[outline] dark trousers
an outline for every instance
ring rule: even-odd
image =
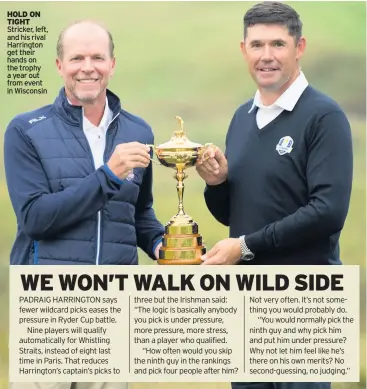
[[[264,382],[266,383],[258,382],[253,383],[251,382],[240,382],[236,383],[232,383],[232,389],[331,389],[331,383],[327,382],[303,382],[299,383],[295,382]]]

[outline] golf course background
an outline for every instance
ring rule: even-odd
[[[256,88],[248,74],[239,46],[243,31],[243,15],[254,2],[40,2],[10,3],[2,2],[0,8],[2,34],[0,38],[3,49],[1,55],[3,74],[1,78],[0,132],[1,142],[7,125],[16,114],[52,103],[63,82],[55,68],[56,43],[59,31],[72,21],[88,18],[100,21],[108,26],[115,40],[116,71],[109,88],[120,96],[125,109],[145,119],[154,128],[156,144],[167,142],[177,127],[175,115],[183,117],[189,140],[200,143],[212,142],[223,148],[227,127],[236,108],[254,94]],[[344,109],[352,126],[354,150],[354,180],[350,210],[341,238],[341,254],[344,264],[359,265],[361,276],[361,383],[334,383],[333,389],[357,389],[365,387],[365,335],[366,211],[365,207],[366,183],[366,5],[361,2],[289,2],[299,13],[303,22],[307,46],[301,66],[310,84],[334,98]],[[32,25],[46,25],[48,32],[44,48],[38,51],[38,65],[42,65],[41,76],[48,95],[6,95],[7,60],[6,47],[7,11],[41,11],[41,18],[32,21]],[[0,389],[7,389],[8,283],[9,254],[16,230],[16,223],[7,191],[3,166],[3,148],[1,149],[0,190],[0,308]],[[206,245],[210,248],[219,240],[228,236],[228,230],[216,222],[206,208],[203,197],[204,185],[193,168],[188,171],[184,197],[185,211],[198,222]],[[177,197],[173,172],[162,166],[154,165],[154,206],[158,217],[164,224],[177,212]],[[166,383],[136,384],[133,389],[227,389],[229,384]],[[140,264],[153,263],[140,251]]]

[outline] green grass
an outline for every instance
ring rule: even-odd
[[[109,87],[120,96],[126,109],[141,116],[151,124],[155,132],[157,144],[168,140],[176,126],[175,115],[183,116],[189,139],[200,143],[213,142],[223,148],[227,126],[235,109],[252,95],[256,88],[248,74],[238,45],[242,37],[242,17],[253,2],[123,2],[39,3],[0,3],[2,31],[6,30],[6,10],[40,10],[42,15],[38,25],[46,25],[49,31],[44,50],[38,52],[38,61],[42,66],[42,78],[49,95],[33,97],[6,95],[6,56],[2,56],[3,76],[0,80],[2,103],[0,109],[0,140],[8,123],[14,115],[52,102],[62,84],[54,64],[56,39],[59,32],[66,24],[81,18],[97,19],[107,24],[115,38],[117,70]],[[361,316],[365,318],[365,301],[366,173],[365,169],[366,151],[366,17],[365,4],[358,2],[295,2],[290,4],[296,8],[304,24],[304,34],[307,40],[307,49],[301,66],[312,85],[333,97],[345,110],[351,122],[353,133],[355,168],[353,190],[350,210],[341,238],[341,252],[344,263],[361,265]],[[0,389],[7,387],[7,343],[8,287],[7,270],[9,253],[15,233],[16,225],[6,188],[3,169],[0,169],[0,207],[2,218],[0,226],[0,306],[3,314],[0,319]],[[199,223],[201,232],[208,248],[229,234],[227,229],[215,222],[206,208],[202,194],[204,186],[192,168],[185,183],[185,209]],[[154,189],[156,214],[165,223],[177,210],[177,199],[172,171],[154,164]],[[133,389],[153,388],[212,389],[226,389],[227,384],[167,383],[158,384],[134,384]],[[335,389],[358,389],[365,386],[365,354],[362,350],[365,344],[365,322],[361,319],[361,384],[334,384]],[[151,263],[146,255],[140,252],[140,263]],[[0,42],[6,48],[6,34],[1,34]]]

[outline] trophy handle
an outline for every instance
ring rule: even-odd
[[[146,144],[147,146],[151,148],[155,151],[156,150],[156,146],[152,144]],[[159,166],[161,166],[161,164],[153,159],[154,158],[150,158],[150,160]],[[153,157],[154,155],[156,153],[153,153]]]
[[[216,146],[212,143],[207,143],[200,147],[199,146],[198,153],[198,164],[202,164],[204,162],[210,158],[208,157],[204,157],[205,152],[211,147],[214,147],[212,148],[216,149]]]

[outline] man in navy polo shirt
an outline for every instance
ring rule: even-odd
[[[248,66],[249,71],[258,88],[254,98],[239,107],[232,118],[226,138],[226,149],[224,154],[219,148],[212,148],[206,153],[210,158],[197,166],[197,171],[206,183],[204,197],[209,210],[219,222],[229,227],[230,237],[219,242],[203,256],[203,264],[282,265],[317,265],[340,264],[339,237],[347,215],[351,195],[353,164],[351,130],[347,119],[341,108],[332,99],[310,86],[300,67],[300,60],[305,50],[306,41],[302,34],[302,23],[294,9],[283,3],[265,2],[255,5],[244,16],[244,39],[241,43],[241,49]],[[232,383],[233,388],[269,389],[316,388],[329,389],[330,383]]]

